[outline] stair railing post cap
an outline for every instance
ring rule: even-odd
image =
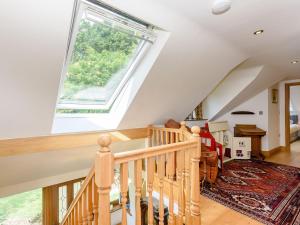
[[[102,133],[98,139],[98,143],[102,148],[106,148],[109,147],[112,142],[111,136],[107,133],[103,134]]]
[[[198,126],[193,126],[191,129],[192,132],[194,136],[199,136],[200,131],[200,127]]]
[[[185,126],[186,124],[186,122],[184,121],[182,121],[180,122],[181,126]]]

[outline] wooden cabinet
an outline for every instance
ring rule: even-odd
[[[239,137],[251,137],[252,157],[259,159],[264,159],[264,156],[262,155],[261,148],[261,138],[266,135],[266,131],[256,127],[256,125],[242,124],[236,124],[236,125],[234,128],[234,136]]]

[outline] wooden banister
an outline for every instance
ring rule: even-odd
[[[95,174],[95,171],[94,166],[93,166],[88,175],[81,186],[81,187],[76,196],[72,202],[65,216],[64,220],[62,220],[61,224],[64,224],[66,222],[65,219],[70,216],[71,212],[76,209],[75,208],[79,200],[83,193],[86,189],[89,184],[92,180]],[[78,212],[75,214],[78,215]],[[75,217],[78,218],[78,217],[79,216]]]
[[[115,153],[114,156],[114,160],[116,164],[119,164],[140,159],[163,155],[166,154],[179,151],[183,148],[193,148],[197,146],[196,142],[192,140],[189,141],[176,143],[168,145],[157,146],[143,149],[134,150],[125,152]]]
[[[192,127],[192,134],[187,130],[183,122],[182,127],[178,129],[165,128],[150,126],[148,128],[148,147],[146,148],[113,154],[110,149],[110,145],[112,141],[110,134],[102,134],[98,140],[100,148],[96,155],[95,165],[91,170],[74,200],[71,204],[61,224],[62,225],[77,225],[81,224],[88,225],[111,225],[110,202],[110,194],[111,186],[114,181],[114,167],[120,164],[120,187],[122,211],[122,225],[127,225],[127,212],[129,169],[130,171],[129,163],[134,163],[134,187],[135,197],[134,201],[129,201],[135,203],[135,225],[142,225],[141,197],[143,197],[142,184],[146,182],[148,197],[148,219],[147,224],[154,225],[153,206],[153,187],[155,175],[158,181],[159,206],[159,211],[158,221],[159,225],[165,224],[164,207],[165,209],[164,196],[169,197],[169,217],[168,224],[173,225],[173,224],[200,225],[200,194],[199,163],[201,151],[201,144],[199,136],[200,127]],[[177,199],[178,209],[178,216],[174,212],[174,199]],[[143,161],[146,161],[146,176],[143,175]],[[155,160],[157,164],[157,176],[155,173]],[[175,187],[177,195],[174,194]],[[164,186],[167,180],[168,185]],[[168,188],[168,195],[165,194]]]

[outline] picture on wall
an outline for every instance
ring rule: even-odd
[[[278,103],[278,89],[272,89],[272,103]]]

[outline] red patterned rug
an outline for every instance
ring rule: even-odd
[[[206,184],[202,193],[205,196],[220,203],[255,219],[265,224],[271,225],[300,225],[300,168],[276,164],[264,161],[246,160],[234,160],[224,165],[224,172],[218,176],[216,183],[215,185]]]

